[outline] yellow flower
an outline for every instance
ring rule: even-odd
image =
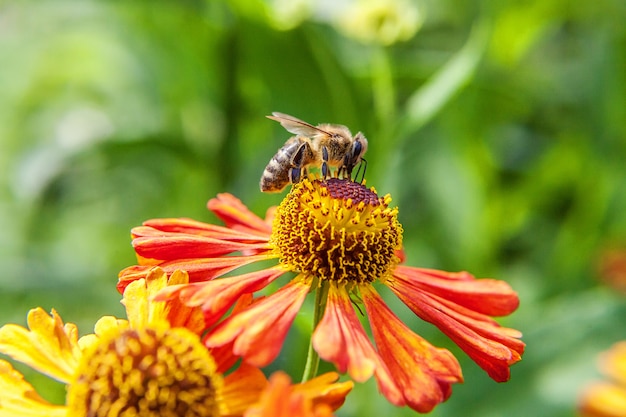
[[[245,365],[225,378],[221,373],[221,365],[233,363],[226,357],[222,364],[216,362],[199,337],[204,325],[201,311],[184,306],[177,301],[153,302],[151,296],[168,285],[188,283],[187,273],[174,272],[168,282],[167,275],[158,268],[151,271],[146,277],[129,285],[124,295],[128,321],[108,316],[103,317],[95,324],[95,333],[79,339],[76,326],[70,323],[64,324],[54,309],[50,315],[40,308],[32,309],[28,315],[28,329],[11,323],[0,328],[0,352],[67,385],[66,405],[56,405],[43,400],[29,383],[6,361],[0,359],[0,414],[4,417],[43,416],[159,416],[241,416],[246,408],[257,400],[267,381],[258,369]]]
[[[386,46],[411,39],[420,28],[423,20],[423,12],[417,5],[415,0],[356,0],[339,18],[339,29],[346,35],[364,43],[374,43]]]

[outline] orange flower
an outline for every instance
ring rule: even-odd
[[[191,284],[170,287],[159,294],[159,299],[178,298],[188,305],[202,307],[209,332],[204,342],[211,347],[233,344],[233,352],[254,366],[266,366],[279,354],[287,332],[307,295],[313,289],[316,293],[316,319],[312,345],[321,358],[331,362],[359,383],[375,376],[380,390],[391,403],[399,406],[406,405],[420,412],[427,412],[450,396],[452,384],[463,380],[457,359],[447,350],[435,347],[409,329],[387,306],[373,286],[375,282],[388,286],[416,315],[440,328],[495,380],[501,382],[510,379],[509,367],[520,360],[525,346],[518,331],[501,327],[490,317],[508,315],[517,308],[519,301],[516,293],[504,282],[491,279],[476,279],[467,272],[453,273],[399,265],[402,243],[402,228],[397,219],[397,208],[389,208],[390,196],[379,197],[374,190],[352,181],[333,178],[325,181],[306,179],[295,185],[277,209],[261,220],[232,195],[222,194],[208,202],[208,208],[225,222],[226,228],[185,219],[152,219],[132,231],[134,246],[140,263],[121,272],[118,287],[121,291],[130,282],[143,276],[154,264],[170,272],[180,268],[189,271]],[[295,272],[295,277],[280,289],[221,320],[230,307],[244,295],[261,290],[287,272]],[[377,349],[365,331],[353,307],[363,303]],[[242,266],[263,261],[263,267],[257,271],[222,277]],[[268,259],[278,261],[267,267]]]
[[[626,342],[623,341],[616,344],[610,349],[602,354],[600,358],[600,371],[612,380],[609,382],[597,382],[588,387],[583,394],[579,406],[582,416],[587,417],[622,417],[626,415]]]

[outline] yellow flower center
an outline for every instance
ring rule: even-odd
[[[121,333],[113,332],[100,338],[96,344],[87,349],[81,360],[75,381],[70,386],[68,394],[68,416],[95,416],[189,417],[202,416],[207,417],[218,416],[219,396],[223,382],[221,376],[216,373],[215,363],[196,335],[183,328],[169,328],[165,326],[138,330],[126,330]]]
[[[293,185],[292,189],[279,206],[274,220],[271,242],[279,254],[282,263],[295,271],[324,280],[330,280],[340,283],[363,283],[385,278],[399,261],[394,251],[402,244],[402,228],[397,219],[397,208],[389,208],[390,196],[379,197],[374,190],[347,179],[332,178],[324,181],[306,179]]]

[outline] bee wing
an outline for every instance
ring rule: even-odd
[[[271,116],[265,116],[270,119],[278,122],[289,132],[294,134],[303,136],[308,137],[312,137],[317,135],[321,133],[328,135],[329,133],[297,118],[283,113],[277,112],[273,112]]]

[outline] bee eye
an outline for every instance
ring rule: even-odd
[[[360,155],[362,151],[362,143],[358,140],[354,142],[352,149],[352,160],[355,161]]]

